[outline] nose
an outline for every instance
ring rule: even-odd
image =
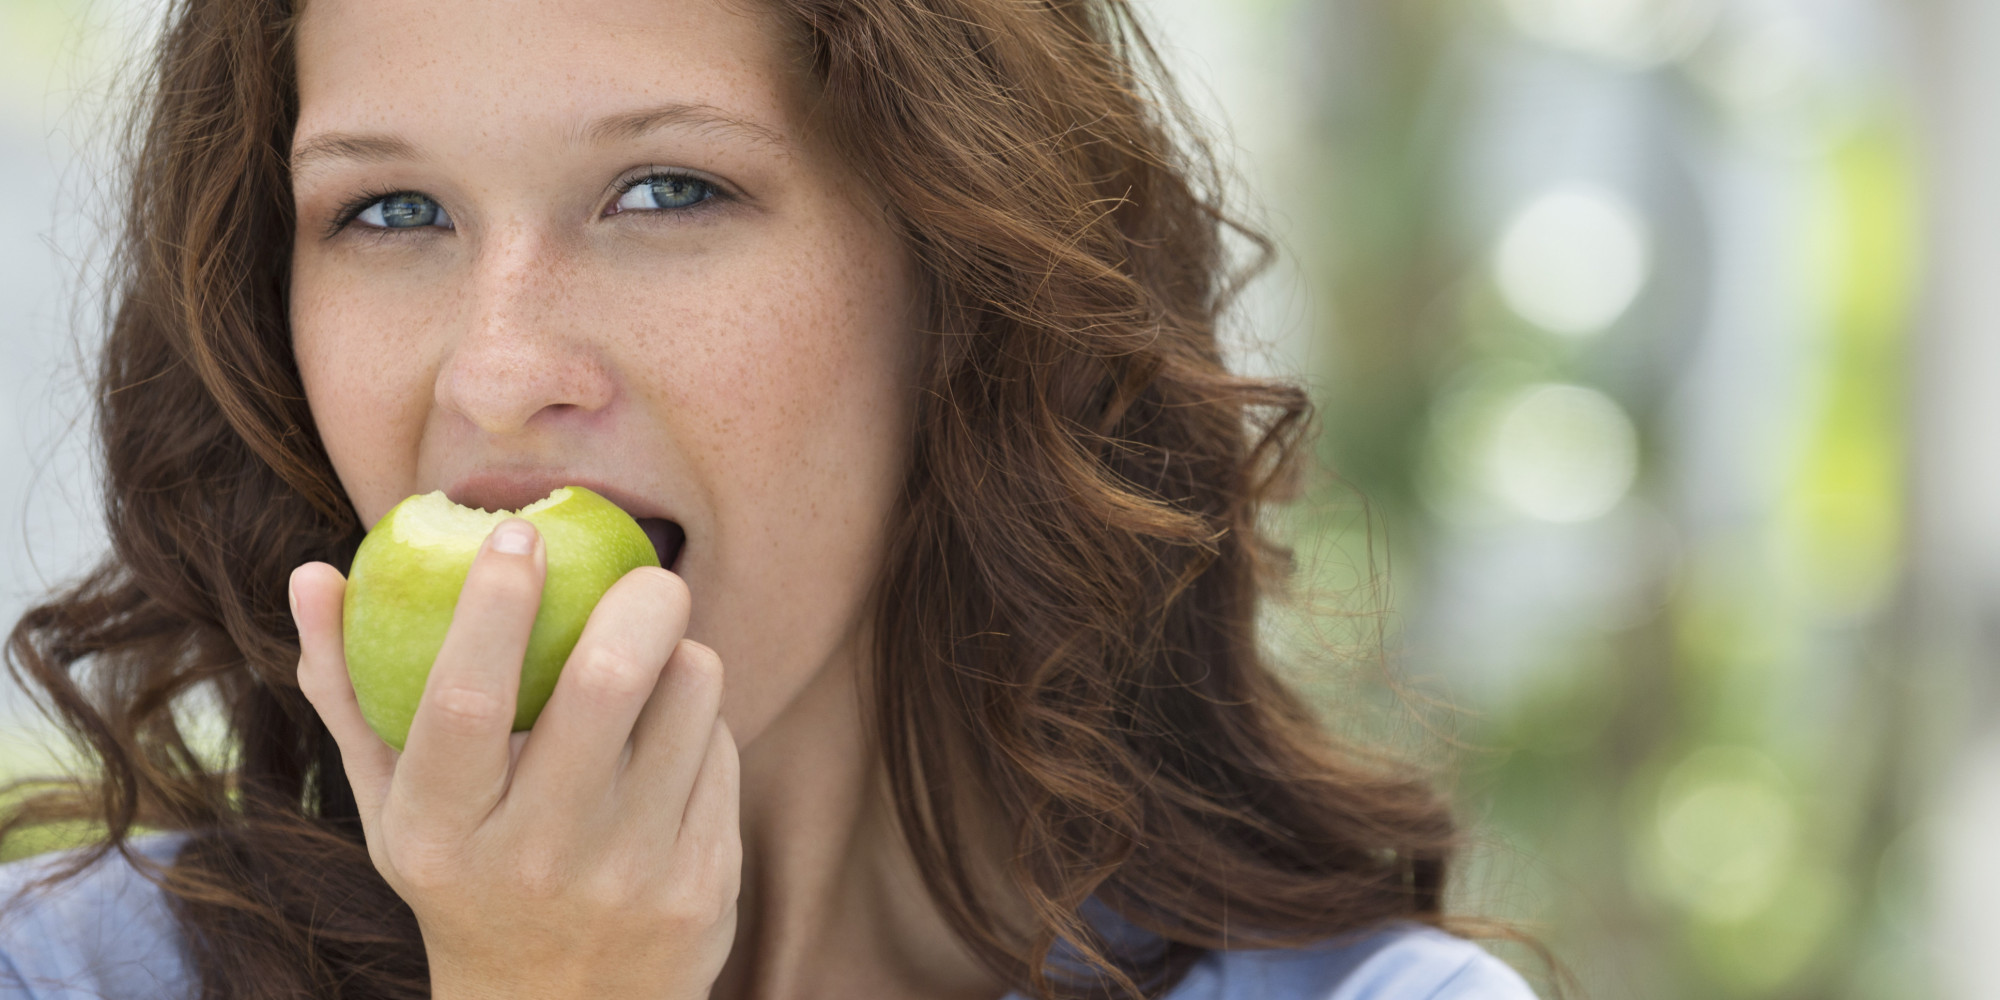
[[[603,410],[616,396],[616,380],[597,343],[577,321],[580,303],[567,301],[565,289],[577,288],[574,264],[561,249],[523,227],[513,227],[507,234],[496,233],[477,253],[463,290],[460,328],[438,370],[434,387],[436,405],[494,436],[517,434],[569,415]]]

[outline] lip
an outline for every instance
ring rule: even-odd
[[[682,523],[672,512],[663,507],[620,488],[586,476],[528,472],[512,473],[488,472],[464,477],[445,487],[445,493],[453,502],[490,511],[515,510],[544,498],[556,489],[566,486],[583,487],[599,494],[635,518],[657,518]]]
[[[636,520],[655,519],[671,522],[681,530],[680,546],[671,556],[676,566],[686,549],[686,523],[663,506],[592,477],[532,470],[507,472],[482,472],[460,478],[445,488],[445,493],[453,502],[490,511],[515,510],[544,498],[556,489],[566,486],[582,487],[597,493],[619,507]]]

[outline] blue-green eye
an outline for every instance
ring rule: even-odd
[[[367,226],[386,229],[410,229],[434,226],[452,229],[452,222],[444,209],[433,200],[421,194],[406,192],[389,195],[370,204],[354,216],[355,220]]]
[[[701,179],[685,175],[661,173],[640,178],[625,189],[613,207],[613,212],[632,210],[652,211],[690,208],[717,196],[718,192],[715,186]]]

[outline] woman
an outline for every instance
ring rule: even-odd
[[[173,11],[135,148],[122,277],[98,392],[114,556],[84,583],[30,613],[13,633],[12,660],[103,758],[100,783],[31,804],[11,825],[68,816],[104,821],[107,844],[67,855],[0,940],[31,990],[63,978],[108,995],[239,997],[1527,997],[1519,978],[1471,944],[1436,930],[1453,823],[1426,784],[1339,756],[1258,658],[1253,620],[1280,554],[1258,539],[1257,515],[1288,481],[1308,407],[1295,387],[1228,374],[1216,347],[1215,318],[1231,294],[1212,168],[1174,128],[1178,106],[1119,0],[655,0],[649,3],[439,0],[184,0]],[[601,492],[653,527],[665,570],[636,570],[606,594],[532,733],[507,732],[545,557],[526,521],[504,523],[479,556],[401,754],[361,722],[342,660],[341,571],[363,531],[403,497],[440,488],[462,503],[510,510],[572,482]],[[174,727],[172,700],[204,684],[222,697],[235,759],[202,762]]]

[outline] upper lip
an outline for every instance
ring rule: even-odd
[[[597,493],[622,509],[633,518],[655,518],[680,522],[662,506],[618,487],[588,476],[539,470],[480,471],[460,478],[445,488],[446,495],[454,502],[491,511],[515,510],[544,498],[555,489],[566,486],[582,487]]]

